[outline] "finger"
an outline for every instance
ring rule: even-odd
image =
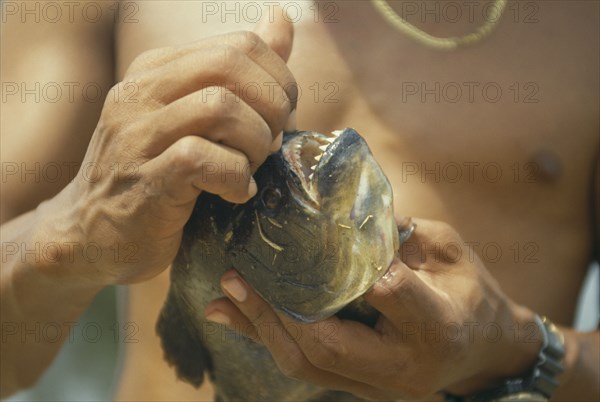
[[[364,324],[351,320],[341,320],[334,316],[319,322],[299,325],[288,317],[281,314],[280,318],[283,324],[290,333],[296,327],[298,345],[309,362],[318,369],[361,383],[369,384],[378,389],[393,389],[393,385],[398,381],[399,368],[404,364],[401,351],[390,337],[383,336]],[[377,371],[390,374],[373,377],[373,367],[384,368]],[[396,357],[390,358],[390,353],[397,353]]]
[[[191,135],[196,135],[237,150],[243,153],[248,158],[252,172],[266,159],[273,140],[270,129],[258,113],[235,95],[223,87],[210,87],[186,96],[152,113],[144,124],[154,129],[150,134],[139,140],[144,142],[138,146],[146,150],[146,157],[154,157],[180,138]]]
[[[262,342],[271,349],[278,350],[283,349],[293,353],[293,342],[278,342],[275,340],[281,340],[290,334],[284,334],[284,330],[279,318],[272,308],[255,292],[246,283],[235,271],[227,271],[221,279],[221,284],[222,288],[225,293],[235,305],[254,326],[259,337]]]
[[[245,336],[258,342],[260,342],[259,335],[251,321],[236,307],[236,305],[227,298],[220,298],[210,302],[204,312],[206,319],[210,321],[225,325],[240,332]]]
[[[270,13],[263,13],[263,16],[255,28],[254,32],[272,49],[286,62],[287,62],[291,53],[293,44],[294,32],[293,24],[282,8],[277,5],[273,9],[273,14],[274,18],[272,20]],[[292,110],[284,127],[284,131],[291,132],[296,130],[296,105],[297,89],[294,87],[289,95],[295,98],[290,98]],[[270,149],[272,152],[276,152],[281,148],[282,140],[282,134],[279,134],[274,140]],[[286,83],[279,82],[285,87]]]
[[[400,257],[403,262],[412,269],[419,270],[426,270],[434,264],[447,262],[452,263],[456,263],[456,256],[454,251],[461,247],[463,243],[460,237],[452,227],[443,222],[422,219],[412,218],[415,228],[413,232],[410,236],[400,247]]]
[[[281,57],[254,32],[241,31],[228,34],[211,37],[184,45],[149,50],[137,57],[126,72],[125,76],[131,76],[141,74],[153,70],[169,71],[168,65],[174,61],[193,54],[201,55],[215,48],[234,48],[243,53],[270,75],[270,81],[275,81],[285,92],[291,103],[291,109],[294,109],[297,102],[298,91],[295,78]],[[188,68],[194,68],[201,72],[197,67],[205,65],[202,62],[188,66]],[[275,22],[276,27],[280,26],[281,22]],[[279,33],[282,28],[276,28]],[[223,64],[221,68],[227,68]]]
[[[182,57],[157,70],[153,70],[139,85],[146,88],[152,99],[166,105],[193,92],[212,86],[220,86],[225,87],[257,111],[269,125],[274,136],[282,131],[287,121],[291,108],[290,101],[284,90],[273,79],[268,73],[243,53],[234,47],[222,46],[209,49],[203,52],[193,53]]]
[[[277,152],[281,147],[282,145],[283,136],[283,132],[281,133],[275,137],[269,149],[270,152],[273,153]]]
[[[416,228],[416,224],[413,222],[411,217],[400,217],[396,218],[396,222],[399,236],[399,241],[400,245],[404,243],[411,237],[414,232]]]
[[[291,20],[279,6],[273,7],[273,14],[269,13],[263,13],[263,16],[255,28],[254,32],[260,36],[270,48],[274,50],[286,63],[292,51],[294,32],[293,24]]]
[[[298,379],[329,388],[341,389],[355,394],[379,399],[384,398],[390,398],[390,393],[376,388],[371,385],[350,379],[316,367],[306,357],[298,345],[301,340],[305,343],[325,343],[324,332],[318,333],[311,332],[313,327],[303,330],[304,325],[289,321],[285,329],[279,316],[266,301],[250,288],[244,280],[234,271],[230,271],[223,275],[221,282],[223,290],[246,318],[242,318],[239,322],[242,326],[249,320],[255,327],[260,340],[268,348],[279,368],[286,376]],[[238,315],[234,314],[227,318],[235,326]],[[321,323],[325,328],[328,323]]]
[[[388,400],[396,397],[398,395],[381,390],[375,388],[369,385],[344,378],[336,374],[330,373],[311,367],[301,373],[299,368],[308,365],[307,360],[302,355],[298,355],[299,361],[293,361],[292,357],[286,358],[287,362],[282,364],[287,366],[289,371],[287,374],[311,383],[325,387],[330,388],[334,385],[339,388],[357,395],[370,399],[384,399]],[[221,324],[239,332],[243,335],[256,341],[260,341],[259,333],[253,324],[232,301],[226,298],[222,298],[211,301],[204,311],[207,320]],[[276,362],[281,360],[279,355],[273,354]],[[290,333],[290,342],[294,342]]]
[[[183,205],[193,202],[201,191],[206,191],[220,196],[227,201],[235,203],[244,203],[257,192],[256,184],[244,170],[240,170],[240,166],[248,166],[248,161],[244,155],[238,151],[224,145],[216,144],[206,139],[195,136],[186,136],[178,140],[157,157],[147,162],[140,168],[140,172],[146,179],[144,183],[146,196],[165,197],[167,203],[174,206]]]
[[[436,312],[440,311],[439,306],[440,301],[435,292],[422,278],[399,259],[395,259],[384,276],[376,282],[370,290],[363,295],[366,301],[379,311],[392,322],[397,323],[433,320],[436,316]]]

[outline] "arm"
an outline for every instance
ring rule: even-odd
[[[566,401],[577,400],[597,400],[600,396],[600,384],[599,382],[600,370],[598,363],[600,360],[600,331],[588,333],[577,332],[571,328],[560,327],[565,337],[565,347],[566,355],[564,360],[565,372],[558,378],[560,385],[554,395],[553,400],[562,400]]]
[[[39,203],[56,195],[74,177],[98,120],[104,98],[91,101],[85,98],[82,88],[86,85],[97,87],[106,95],[113,83],[112,36],[112,19],[107,6],[101,11],[105,18],[93,23],[83,21],[80,11],[70,23],[67,13],[55,23],[41,16],[42,1],[26,5],[33,13],[27,14],[23,23],[21,12],[26,3],[10,2],[2,4],[1,66],[2,96],[1,140],[2,166],[1,216],[2,264],[0,274],[0,311],[2,323],[0,396],[4,397],[18,390],[32,385],[54,358],[68,333],[68,323],[76,320],[102,287],[75,280],[69,282],[54,277],[44,270],[49,267],[41,261],[42,251],[35,248],[52,241],[59,241],[48,224],[48,213],[65,209],[60,199],[50,199],[45,205],[35,209]],[[48,343],[35,327],[44,328],[45,323],[60,324],[63,339]],[[85,4],[79,1],[79,12]]]
[[[281,57],[289,53],[292,37],[291,24],[280,19],[268,28],[279,43],[285,45],[279,55],[255,34],[244,32],[215,37],[178,47],[149,51],[138,57],[131,65],[123,80],[108,92],[99,120],[95,124],[82,166],[93,166],[96,173],[90,176],[82,170],[59,193],[30,212],[2,226],[2,326],[3,330],[1,395],[5,396],[33,383],[53,359],[62,342],[49,343],[28,338],[25,329],[55,321],[68,330],[69,322],[75,320],[101,288],[108,285],[135,283],[155,276],[169,266],[179,247],[182,230],[201,191],[209,191],[231,202],[245,202],[257,189],[249,175],[222,175],[220,171],[238,167],[245,173],[248,165],[255,169],[279,143],[281,133],[296,102],[295,81]],[[272,99],[266,97],[250,102],[240,93],[226,89],[242,87],[249,82],[262,82],[273,79],[281,85]],[[18,119],[2,130],[14,136],[31,134]],[[51,137],[49,144],[59,147],[70,146],[64,133],[55,129],[59,144]],[[136,102],[128,102],[120,95],[134,87]],[[54,119],[35,122],[40,130],[54,125]],[[131,247],[135,253],[115,254],[114,249]],[[94,245],[95,255],[86,254],[87,245]]]
[[[565,336],[566,355],[565,360],[566,369],[560,380],[561,386],[556,394],[556,400],[578,399],[571,396],[577,395],[588,388],[590,395],[594,395],[597,400],[600,396],[600,369],[599,365],[600,359],[600,330],[592,333],[581,333],[565,327],[561,328]],[[592,194],[592,207],[595,220],[594,243],[596,260],[600,261],[600,213],[599,209],[600,205],[600,158],[597,154],[595,164],[595,171],[593,175]]]
[[[44,253],[41,248],[58,239],[52,228],[44,223],[48,221],[47,213],[65,207],[57,204],[58,200],[52,199],[36,210],[21,216],[1,226],[2,248],[2,268],[0,274],[0,314],[2,319],[1,366],[2,377],[1,396],[5,397],[20,389],[31,386],[51,363],[69,333],[69,328],[78,318],[102,287],[102,285],[56,275],[54,271],[61,269],[48,263],[47,257],[52,258],[52,249],[48,247]],[[53,327],[59,325],[61,337],[56,339],[40,335],[40,328]]]

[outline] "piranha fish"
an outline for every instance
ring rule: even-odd
[[[193,213],[185,228],[180,250],[172,266],[170,289],[157,324],[157,332],[161,338],[166,360],[175,367],[178,377],[198,387],[207,371],[215,385],[216,401],[255,400],[286,401],[335,399],[358,400],[352,396],[286,377],[281,373],[265,347],[218,324],[205,321],[203,311],[210,301],[223,295],[218,282],[225,271],[234,267],[256,291],[277,310],[300,322],[314,322],[336,314],[369,324],[373,323],[377,313],[359,298],[387,271],[401,243],[412,233],[412,228],[398,230],[393,215],[393,198],[391,186],[362,137],[355,130],[347,128],[327,135],[314,132],[299,131],[285,134],[281,150],[270,156],[254,175],[258,189],[257,195],[244,204],[235,205],[207,192],[199,196]]]

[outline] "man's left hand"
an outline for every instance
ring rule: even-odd
[[[424,398],[442,390],[453,394],[467,395],[490,388],[507,378],[521,375],[534,365],[541,343],[540,336],[531,311],[517,305],[506,297],[480,260],[451,227],[444,223],[415,219],[416,229],[411,238],[402,245],[399,254],[386,273],[363,297],[381,314],[374,328],[355,321],[339,319],[335,316],[316,323],[299,323],[276,311],[266,302],[234,271],[227,272],[222,278],[221,284],[228,298],[214,300],[205,310],[206,318],[238,329],[268,348],[281,371],[288,376],[333,389],[343,390],[370,399]]]

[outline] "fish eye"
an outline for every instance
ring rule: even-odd
[[[262,191],[261,196],[262,201],[265,207],[269,209],[274,209],[278,207],[282,196],[280,191],[276,188],[267,187]]]

